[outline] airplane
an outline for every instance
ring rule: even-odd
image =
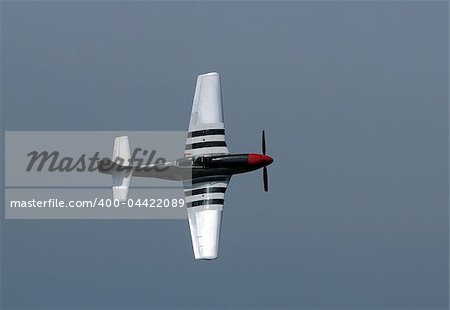
[[[179,181],[183,182],[187,213],[194,255],[196,260],[212,260],[218,258],[219,241],[225,192],[232,176],[238,174],[249,172],[262,168],[264,190],[268,192],[268,177],[267,166],[273,162],[272,158],[266,154],[265,132],[262,130],[262,154],[230,154],[225,139],[225,126],[224,126],[220,76],[216,71],[199,75],[197,79],[186,144],[183,158],[168,162],[140,167],[131,166],[129,141],[127,136],[115,137],[112,160],[104,159],[98,163],[98,172],[112,175],[113,183],[113,198],[122,201],[126,201],[131,177],[148,177]],[[161,168],[159,169],[142,169],[144,168]],[[129,165],[120,164],[129,162]]]

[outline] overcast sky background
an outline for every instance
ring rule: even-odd
[[[448,302],[448,5],[447,1],[371,2],[216,2],[98,2],[68,3],[50,2],[1,2],[2,128],[9,130],[183,130],[187,128],[197,74],[215,70],[221,73],[228,146],[232,152],[260,152],[260,130],[266,129],[269,153],[276,161],[269,167],[270,193],[263,193],[261,171],[234,177],[226,197],[219,260],[194,262],[187,220],[1,220],[2,308],[73,308],[284,308],[447,308]]]

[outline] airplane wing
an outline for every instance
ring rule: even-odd
[[[208,177],[196,178],[184,183],[190,232],[195,259],[213,259],[218,256],[218,252],[224,197],[230,177],[226,176],[212,176]],[[225,139],[225,135],[220,79],[219,73],[213,72],[198,76],[193,103],[185,152],[185,157],[200,156],[206,156],[216,154],[229,154]]]
[[[225,135],[221,92],[220,77],[218,73],[214,72],[205,74],[198,75],[189,126],[189,130],[184,155],[188,157],[199,155],[228,154],[229,152],[225,140]]]
[[[228,176],[214,176],[194,179],[189,184],[185,184],[185,191],[186,203],[192,243],[195,259],[215,259],[218,255],[219,241],[223,207],[224,203],[224,197],[230,177]]]

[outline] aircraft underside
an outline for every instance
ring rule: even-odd
[[[225,128],[223,120],[222,98],[221,94],[220,77],[216,72],[198,75],[184,153],[185,157],[173,161],[155,165],[137,167],[130,163],[131,159],[128,136],[115,137],[112,160],[103,160],[98,163],[99,172],[112,175],[113,185],[113,198],[122,201],[126,201],[128,193],[131,177],[147,177],[178,181],[183,181],[187,213],[194,255],[195,259],[216,259],[218,254],[220,231],[225,193],[232,175],[252,171],[263,167],[263,178],[264,190],[268,191],[267,165],[272,164],[272,158],[266,155],[265,138],[264,130],[262,136],[262,154],[230,154],[225,139]]]

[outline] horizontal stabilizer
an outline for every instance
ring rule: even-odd
[[[112,182],[113,196],[114,200],[118,200],[121,202],[125,202],[127,199],[128,192],[133,170],[131,167],[130,158],[131,158],[128,138],[127,136],[115,137],[113,156],[113,162],[121,165],[125,169],[112,169]],[[131,168],[126,169],[127,165]]]
[[[125,166],[131,166],[131,164],[129,161],[131,157],[128,136],[119,136],[121,137],[116,137],[114,143],[113,156],[112,161],[118,164]]]

